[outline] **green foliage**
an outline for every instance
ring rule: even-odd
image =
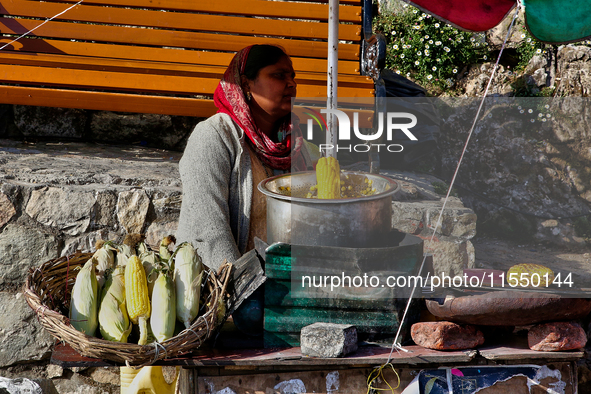
[[[374,31],[380,32],[387,38],[387,46],[386,67],[420,82],[444,88],[453,86],[457,76],[464,66],[490,59],[489,51],[483,35],[461,31],[405,3],[400,13],[382,13],[374,18]]]
[[[518,57],[518,63],[515,70],[518,72],[524,70],[527,66],[532,57],[536,55],[541,55],[545,53],[545,45],[531,36],[528,32],[521,33],[521,43],[516,49]]]

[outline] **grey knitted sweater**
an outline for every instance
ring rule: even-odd
[[[186,241],[193,243],[206,266],[217,269],[225,259],[232,263],[245,252],[250,224],[250,216],[253,188],[253,179],[250,156],[247,150],[244,132],[225,114],[217,114],[199,123],[195,128],[189,139],[179,166],[183,190],[183,197],[177,232],[177,244]]]

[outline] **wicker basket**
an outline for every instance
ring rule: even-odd
[[[114,342],[88,336],[77,330],[70,324],[68,316],[70,294],[78,269],[91,257],[93,253],[76,253],[71,255],[51,260],[29,273],[23,289],[27,303],[36,312],[41,323],[55,338],[68,344],[83,356],[108,360],[132,366],[143,366],[150,365],[161,359],[177,357],[191,352],[200,347],[216,330],[223,321],[217,316],[220,308],[220,298],[224,299],[232,268],[232,264],[224,264],[217,274],[205,267],[205,279],[202,286],[202,306],[198,317],[189,328],[184,330],[177,335],[163,342],[144,345]]]

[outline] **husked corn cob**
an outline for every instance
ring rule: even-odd
[[[177,247],[173,254],[174,278],[176,293],[176,307],[177,319],[183,323],[187,329],[190,327],[193,320],[197,317],[199,310],[200,292],[203,273],[203,265],[200,257],[194,248],[191,243],[185,242]]]
[[[332,157],[321,157],[318,161],[316,168],[317,189],[318,188],[317,198],[322,199],[336,199],[340,198],[340,192],[341,188],[340,181],[340,167],[336,158]]]
[[[96,329],[98,325],[98,285],[95,270],[95,260],[91,257],[80,270],[77,276],[71,293],[70,320],[73,327],[89,336],[95,336]]]
[[[137,344],[144,345],[147,343],[148,327],[148,319],[150,316],[151,309],[147,285],[146,275],[140,259],[133,254],[129,259],[125,268],[125,300],[130,320],[135,324],[139,324],[140,328],[140,338]]]
[[[124,271],[124,267],[118,266],[108,277],[104,287],[100,305],[98,318],[100,331],[104,339],[120,342],[127,342],[128,335],[131,331],[131,325],[129,319],[125,301]]]
[[[539,264],[525,263],[512,266],[507,272],[507,280],[509,284],[515,284],[515,280],[517,280],[519,287],[547,287],[554,282],[554,272],[549,268]]]
[[[176,292],[171,273],[161,271],[155,281],[152,296],[152,310],[150,320],[150,324],[152,331],[158,342],[162,342],[172,337],[174,334],[176,319]]]

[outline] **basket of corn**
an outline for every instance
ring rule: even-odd
[[[197,252],[189,242],[174,246],[174,236],[163,238],[158,251],[150,250],[138,235],[128,235],[121,244],[98,241],[94,253],[76,253],[51,260],[30,272],[23,288],[26,301],[35,312],[44,328],[57,339],[65,342],[83,356],[113,361],[131,366],[146,366],[162,359],[185,355],[199,348],[220,326],[226,318],[227,287],[233,265],[227,263],[221,266],[218,272],[214,272],[203,264]]]

